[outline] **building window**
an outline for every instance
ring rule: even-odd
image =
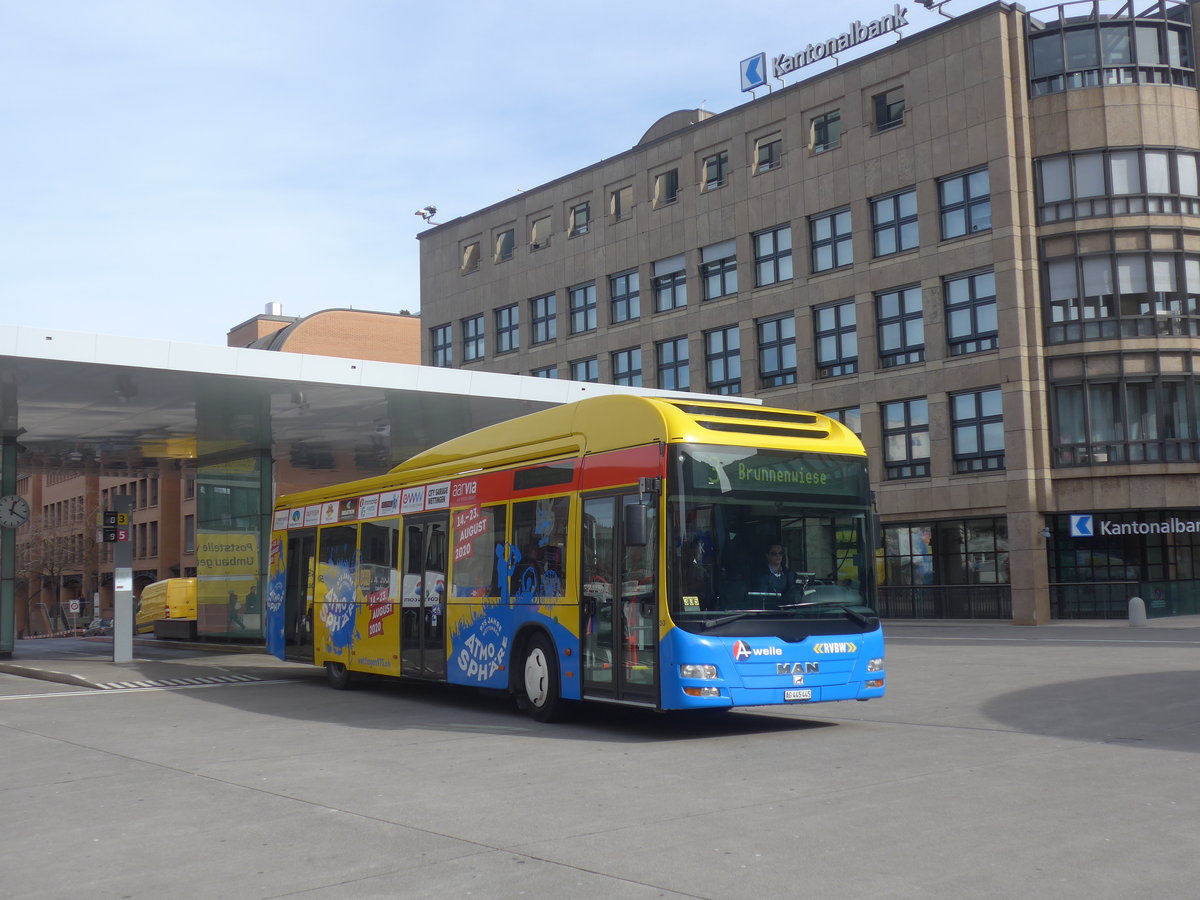
[[[705,356],[707,380],[707,388],[710,393],[721,395],[741,394],[740,363],[740,338],[738,326],[734,325],[711,331],[705,333]]]
[[[954,462],[956,472],[965,473],[1003,469],[1005,465],[1004,444],[1004,432],[1001,388],[997,388],[950,394]]]
[[[948,239],[990,229],[992,225],[988,170],[985,168],[939,180],[939,189],[942,239]]]
[[[463,347],[463,361],[471,361],[481,359],[485,356],[484,331],[484,318],[482,314],[462,319],[461,324]]]
[[[898,479],[928,476],[930,472],[930,438],[927,400],[922,398],[884,403],[881,408],[885,469],[887,479]]]
[[[536,345],[556,340],[556,296],[552,294],[529,300],[531,313],[531,343]]]
[[[185,499],[193,499],[196,495],[196,480],[195,476],[187,476],[184,481],[184,495]],[[446,336],[447,344],[449,348],[449,335],[448,331]],[[448,329],[450,326],[442,326]]]
[[[844,425],[860,437],[862,436],[861,411],[860,407],[848,407],[840,409],[826,411],[824,415],[839,422]]]
[[[1039,30],[1028,38],[1031,90],[1033,96],[1081,88],[1133,83],[1195,86],[1194,64],[1191,57],[1191,29],[1185,20],[1180,22],[1169,5],[1145,4],[1146,10],[1138,13],[1130,4],[1111,14],[1073,17],[1068,28],[1039,23]]]
[[[595,284],[591,283],[569,288],[570,333],[573,335],[593,331],[597,328],[597,310]]]
[[[995,277],[992,271],[953,276],[945,278],[944,285],[948,345],[952,356],[969,354],[998,348],[998,334]]]
[[[1117,150],[1093,151],[1038,160],[1039,190],[1039,217],[1042,224],[1096,217],[1154,214],[1174,214],[1200,216],[1200,185],[1197,172],[1197,155],[1191,152],[1163,149],[1136,148]]]
[[[499,233],[496,238],[495,247],[494,262],[500,262],[509,260],[513,257],[515,238],[515,233],[513,229],[508,229]]]
[[[924,335],[922,293],[919,285],[876,293],[877,331],[880,366],[885,368],[924,361]]]
[[[636,269],[628,272],[613,276],[609,279],[611,324],[617,324],[640,318],[639,274]]]
[[[841,129],[840,110],[833,110],[813,117],[810,122],[810,149],[815,153],[820,153],[840,146]]]
[[[898,87],[888,91],[875,95],[873,101],[875,120],[875,131],[880,132],[901,125],[904,119],[905,105],[903,87]]]
[[[1053,464],[1057,467],[1193,460],[1200,459],[1200,388],[1195,379],[1180,376],[1142,375],[1120,378],[1106,375],[1098,379],[1085,378],[1079,383],[1053,385]]]
[[[871,201],[874,255],[880,257],[916,248],[919,244],[916,193],[915,189],[910,189]]]
[[[1051,259],[1046,262],[1044,283],[1048,302],[1048,342],[1055,343],[1123,337],[1179,336],[1200,337],[1200,256],[1175,252],[1106,253]]]
[[[449,323],[430,328],[431,342],[431,365],[437,367],[449,367],[453,365],[452,339],[452,327]]]
[[[812,272],[817,273],[852,264],[853,260],[851,212],[849,207],[809,218],[812,262]]]
[[[858,369],[857,337],[854,299],[849,299],[813,309],[813,316],[816,350],[816,360],[819,378],[827,378],[856,373]]]
[[[630,348],[611,353],[612,377],[612,383],[616,385],[629,386],[642,386],[641,348]]]
[[[794,316],[787,315],[768,319],[760,320],[757,326],[758,336],[759,382],[762,387],[775,387],[796,384],[797,366]]]
[[[549,246],[550,242],[550,231],[551,221],[550,216],[544,216],[532,222],[530,230],[530,250],[535,251]]]
[[[654,300],[656,313],[684,307],[687,303],[686,288],[685,255],[679,254],[652,264]]]
[[[1007,522],[1004,517],[987,518],[887,525],[882,527],[884,573],[881,582],[881,588],[910,588],[930,585],[1009,584],[1009,562]],[[998,618],[1012,618],[1006,603],[1001,609],[989,602],[986,613],[980,610],[974,614]],[[911,611],[911,594],[905,592],[902,596]],[[886,604],[886,595],[880,599]]]
[[[755,173],[762,172],[777,168],[782,165],[782,136],[778,131],[757,140],[755,146]]]
[[[710,300],[736,294],[738,289],[737,284],[736,244],[733,239],[701,248],[701,273],[703,300]]]
[[[495,344],[495,350],[497,354],[519,350],[519,307],[515,304],[495,310],[495,327],[496,331]]]
[[[478,241],[474,241],[465,245],[462,249],[460,268],[460,272],[464,274],[475,271],[479,268],[480,245]]]
[[[531,370],[531,376],[540,378],[555,379],[557,378],[557,365],[551,365]]]
[[[654,207],[658,208],[675,202],[678,195],[679,182],[677,169],[672,169],[655,175],[654,196]]]
[[[155,557],[158,555],[159,522],[155,521],[148,523],[149,527],[148,531],[149,537],[149,541],[148,556]]]
[[[571,362],[571,379],[580,382],[587,382],[594,383],[599,381],[598,368],[598,363],[595,357],[579,360]]]
[[[585,234],[589,231],[590,225],[590,203],[585,201],[574,206],[570,209],[569,222],[570,220],[569,236],[572,237],[579,235]]]
[[[761,287],[792,279],[793,274],[792,267],[792,245],[790,225],[786,225],[753,234],[753,242],[755,258],[756,286]]]
[[[688,338],[682,337],[659,342],[656,346],[657,384],[660,389],[686,391],[690,389]]]
[[[186,515],[184,518],[184,541],[183,552],[189,554],[194,553],[196,548],[196,538],[195,515]]]
[[[720,187],[726,184],[728,164],[728,151],[721,151],[705,158],[703,162],[702,170],[701,191],[709,191]]]
[[[633,190],[631,186],[625,186],[612,191],[610,195],[610,221],[615,223],[624,220],[632,215],[633,203]]]

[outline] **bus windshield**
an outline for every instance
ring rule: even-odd
[[[677,626],[698,633],[749,619],[793,620],[840,620],[856,632],[876,628],[879,619],[871,608],[872,584],[867,528],[869,501],[865,458],[851,455],[800,453],[763,449],[683,445],[674,447],[668,481],[669,610]]]

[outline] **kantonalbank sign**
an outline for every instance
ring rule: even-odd
[[[908,25],[906,8],[895,3],[893,12],[866,23],[856,20],[849,24],[846,31],[834,37],[808,45],[793,53],[773,56],[771,62],[773,76],[778,79],[808,65],[826,59],[874,38],[893,32]],[[765,54],[761,53],[742,61],[741,66],[742,90],[746,91],[766,85]]]
[[[1118,536],[1170,534],[1200,534],[1200,520],[1171,517],[1149,522],[1117,522],[1097,517],[1092,514],[1072,514],[1070,518],[1070,537]]]

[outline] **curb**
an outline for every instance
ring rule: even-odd
[[[4,662],[0,662],[0,672],[22,677],[30,678],[97,690],[103,689],[99,685],[80,676],[51,670],[18,665]]]

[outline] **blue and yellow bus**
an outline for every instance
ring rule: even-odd
[[[538,720],[555,720],[575,701],[607,702],[660,710],[705,709],[872,699],[885,694],[884,640],[872,599],[874,591],[866,456],[859,439],[842,424],[819,414],[725,402],[612,395],[586,399],[481,429],[422,452],[383,476],[280,497],[274,512],[266,628],[268,647],[278,656],[323,665],[331,685],[344,689],[358,672],[508,691]],[[785,559],[786,584],[764,582],[768,551]]]

